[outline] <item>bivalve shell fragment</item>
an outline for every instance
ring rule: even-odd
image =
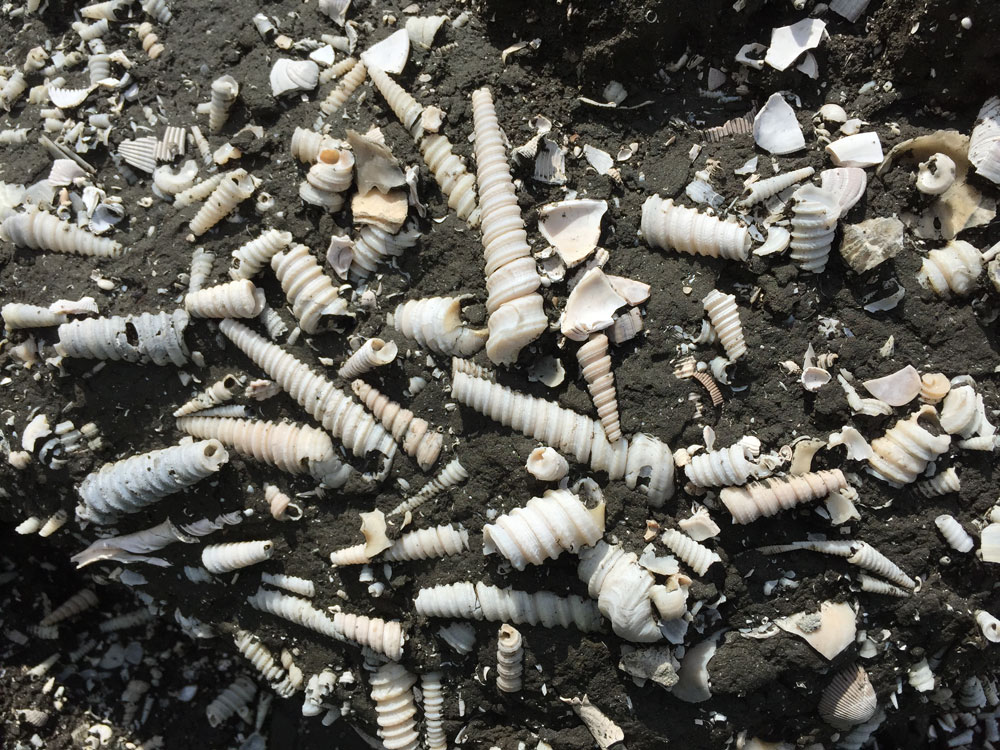
[[[768,152],[777,155],[783,155],[793,153],[805,148],[805,139],[794,110],[780,93],[774,93],[754,118],[753,135],[756,144]]]

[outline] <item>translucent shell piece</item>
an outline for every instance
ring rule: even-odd
[[[838,729],[844,730],[867,721],[875,714],[878,706],[876,693],[864,669],[856,664],[852,664],[836,674],[824,690],[820,699],[818,709],[821,717],[829,724]]]
[[[329,277],[324,274],[319,263],[306,246],[299,244],[287,250],[283,250],[272,256],[271,265],[292,308],[293,313],[305,333],[317,333],[335,324],[335,319],[347,315],[347,302],[338,297],[338,291]]]
[[[222,220],[235,209],[238,204],[250,197],[256,188],[258,180],[250,175],[243,169],[237,169],[225,176],[208,198],[206,202],[191,221],[189,226],[192,233],[196,236],[202,235]]]
[[[358,379],[352,382],[352,389],[357,396],[390,433],[407,454],[415,458],[422,470],[426,471],[432,467],[437,460],[443,447],[443,434],[432,430],[428,422],[415,416],[412,411],[405,409],[362,380]]]
[[[956,519],[950,515],[944,514],[935,517],[935,524],[948,544],[954,549],[960,552],[965,553],[970,552],[975,545],[974,540]]]
[[[435,497],[451,488],[467,481],[470,475],[457,458],[451,461],[440,471],[438,475],[425,485],[413,496],[402,502],[389,512],[389,517],[413,511]]]
[[[950,391],[944,399],[939,419],[941,427],[950,434],[956,434],[967,439],[980,430],[983,419],[980,413],[980,404],[981,398],[972,386],[966,385],[960,385]]]
[[[921,401],[930,404],[936,404],[942,401],[948,394],[951,389],[951,385],[947,376],[942,373],[925,373],[921,378],[921,388],[919,396]]]
[[[451,143],[446,136],[434,134],[424,136],[419,145],[420,150],[424,160],[446,198],[449,206],[460,219],[464,220],[472,227],[478,226],[481,214],[476,202],[475,177],[467,170],[464,160],[453,152]]]
[[[39,622],[42,627],[54,625],[98,605],[98,599],[93,589],[83,589],[72,596],[56,608]]]
[[[555,249],[567,266],[571,267],[586,259],[597,247],[601,232],[601,221],[608,208],[607,202],[603,200],[575,199],[547,204],[540,209],[538,223],[540,233]]]
[[[720,498],[737,523],[743,524],[749,523],[761,517],[770,517],[785,509],[789,509],[803,503],[826,496],[832,492],[844,489],[848,485],[841,469],[815,472],[779,479],[774,478],[752,483],[744,487],[731,487],[723,489],[720,494]]]
[[[497,645],[497,672],[496,683],[499,690],[506,693],[515,693],[521,690],[523,682],[522,676],[523,670],[523,641],[520,632],[510,625],[505,624],[499,629]]]
[[[715,217],[675,204],[671,199],[665,200],[654,194],[643,203],[640,232],[650,246],[666,249],[671,248],[686,254],[719,257],[734,260],[746,260],[751,246],[751,239],[747,228],[732,221],[722,221]]]
[[[772,154],[783,155],[795,152],[805,147],[805,140],[794,109],[788,103],[780,93],[773,93],[756,115],[753,124],[753,137],[757,145]]]
[[[698,453],[692,457],[690,462],[683,468],[688,480],[698,487],[734,486],[745,484],[750,477],[756,474],[758,466],[749,460],[753,454],[742,442],[725,449]]]
[[[246,243],[232,253],[232,266],[229,272],[232,279],[248,279],[254,276],[270,263],[272,257],[292,243],[292,236],[290,232],[273,229],[268,229],[258,237]]]
[[[621,431],[613,372],[611,370],[611,359],[608,353],[608,338],[602,334],[593,334],[589,341],[578,349],[577,356],[582,374],[588,385],[591,395],[609,442],[613,443],[621,438]]]
[[[978,113],[976,124],[971,133],[969,144],[968,157],[978,173],[995,183],[1000,183],[1000,97],[993,96],[985,102]]]
[[[600,541],[596,545],[581,550],[577,576],[587,583],[589,596],[596,599],[599,611],[611,620],[614,632],[621,637],[632,642],[654,642],[662,638],[659,626],[654,616],[650,597],[654,582],[651,573],[638,564],[636,554],[626,553],[621,547]]]
[[[734,294],[726,294],[713,289],[703,300],[704,307],[714,330],[718,336],[729,359],[734,361],[745,354],[747,350]]]
[[[862,384],[874,397],[894,407],[906,405],[920,394],[922,386],[920,374],[911,364],[907,366],[889,375],[876,379],[865,381]]]
[[[263,290],[258,290],[250,279],[242,279],[215,286],[201,289],[185,296],[185,310],[194,317],[207,318],[248,318],[258,316],[263,309],[265,302]]]
[[[711,517],[705,507],[701,507],[689,517],[678,521],[678,526],[689,536],[696,541],[701,541],[718,535],[722,531]]]
[[[488,334],[486,330],[469,328],[462,320],[460,315],[462,303],[468,296],[459,297],[436,297],[418,300],[412,300],[398,305],[393,315],[393,324],[397,331],[433,351],[462,357],[471,355],[483,347]]]
[[[948,469],[936,475],[930,479],[918,482],[914,486],[914,490],[925,497],[936,497],[951,493],[960,491],[961,485],[958,475],[954,467],[949,467]]]
[[[967,242],[959,240],[952,240],[944,248],[932,250],[922,264],[917,279],[921,286],[928,288],[940,297],[965,296],[971,292],[983,268],[983,256],[979,250]]]
[[[527,471],[540,481],[557,481],[568,475],[569,465],[565,458],[551,447],[540,447],[533,450],[527,459],[526,466]]]
[[[368,278],[377,268],[379,263],[390,257],[400,257],[406,250],[415,246],[421,235],[416,224],[411,222],[403,227],[398,233],[394,234],[372,225],[366,225],[362,227],[351,249],[350,273],[353,278],[360,279]]]
[[[234,375],[228,374],[220,380],[213,384],[203,392],[174,411],[172,415],[176,418],[185,416],[226,402],[233,398],[236,389],[241,381]]]
[[[24,213],[19,213],[8,217],[0,225],[0,238],[5,239],[17,245],[34,249],[97,257],[119,257],[123,251],[122,245],[115,241],[93,235],[81,228],[61,220],[55,216],[40,210],[34,209]]]
[[[415,715],[417,710],[412,688],[417,678],[398,663],[392,662],[380,667],[371,678],[372,698],[375,704],[376,716],[382,743],[387,750],[419,750],[419,737]]]
[[[950,448],[951,437],[947,434],[935,434],[922,427],[921,421],[930,421],[937,422],[937,411],[930,405],[926,405],[906,419],[900,420],[881,437],[873,441],[871,445],[874,455],[867,460],[874,475],[886,481],[902,485],[915,481],[926,468],[928,464]]]
[[[166,496],[182,490],[219,470],[230,457],[219,440],[205,440],[198,442],[175,446],[138,455],[113,463],[104,464],[99,470],[88,475],[78,487],[78,492],[83,501],[76,509],[78,520],[104,524],[114,522],[120,515],[137,512]]]
[[[820,188],[831,197],[839,207],[841,216],[845,215],[852,207],[858,203],[865,194],[867,186],[867,175],[864,170],[856,167],[837,167],[820,171]]]
[[[533,498],[523,507],[498,517],[494,522],[483,527],[483,554],[498,553],[509,560],[517,570],[522,570],[529,564],[538,565],[549,559],[557,559],[565,549],[574,553],[597,542],[604,535],[604,502],[591,510],[575,495],[567,490],[547,490],[542,497]]]
[[[345,199],[344,194],[351,186],[354,176],[355,157],[352,152],[342,149],[327,148],[320,151],[316,162],[310,168],[305,180],[300,184],[299,197],[306,202],[323,208],[331,212],[336,212],[343,206]]]
[[[742,199],[736,204],[744,209],[749,208],[772,196],[813,175],[816,171],[811,167],[804,168],[781,174],[755,182],[748,187]]]
[[[217,574],[225,573],[262,562],[271,558],[274,551],[273,541],[258,541],[238,542],[209,545],[203,548],[201,556],[202,564],[210,573]]]
[[[819,613],[800,612],[788,617],[779,618],[774,621],[775,625],[789,633],[800,637],[828,660],[832,660],[847,647],[855,641],[857,616],[850,604],[826,601],[821,604]]]
[[[669,529],[661,536],[661,541],[699,576],[703,576],[714,563],[722,561],[719,555],[715,552],[691,538],[682,532],[675,529]]]
[[[848,136],[828,144],[825,149],[836,166],[862,168],[874,166],[881,164],[884,157],[879,136],[874,132],[867,132]]]
[[[370,370],[390,363],[395,359],[398,352],[398,346],[392,341],[386,342],[379,338],[372,338],[365,341],[344,363],[338,371],[338,375],[344,379],[351,380]]]
[[[790,257],[802,270],[814,273],[822,273],[827,264],[841,210],[834,197],[826,191],[809,183],[798,189],[793,196],[793,207]]]

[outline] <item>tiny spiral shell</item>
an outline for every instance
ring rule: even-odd
[[[592,334],[590,339],[577,350],[577,359],[609,442],[613,443],[622,438],[614,378],[611,368],[611,359],[608,353],[608,339],[605,334]]]
[[[703,306],[715,331],[719,338],[726,353],[727,358],[733,361],[746,354],[747,350],[739,314],[734,295],[726,294],[714,289],[703,299]]]
[[[591,511],[572,491],[561,490],[547,490],[542,497],[533,498],[523,507],[498,517],[493,523],[485,525],[483,529],[483,554],[498,553],[510,561],[516,570],[523,570],[529,564],[538,565],[549,559],[557,559],[564,550],[573,553],[600,540],[605,530],[604,517],[605,508],[603,502]]]
[[[390,108],[406,130],[410,133],[414,140],[419,141],[423,134],[421,119],[423,108],[413,97],[383,71],[376,69],[369,69],[368,74],[373,83],[385,99]]]
[[[238,204],[249,198],[256,188],[258,181],[243,169],[236,169],[223,179],[208,198],[206,202],[192,219],[189,225],[191,232],[196,236],[200,236],[217,224],[236,208]]]
[[[319,83],[324,84],[341,77],[351,71],[357,64],[357,60],[352,57],[348,57],[327,68],[321,70],[319,78]],[[343,0],[331,0],[334,2],[340,2]]]
[[[888,596],[893,596],[899,598],[907,598],[912,594],[904,589],[877,578],[861,573],[858,577],[858,581],[860,585],[860,590],[865,592]]]
[[[256,317],[262,311],[265,301],[263,290],[258,290],[250,279],[239,279],[215,286],[200,289],[185,296],[185,310],[194,317],[205,318],[245,318]]]
[[[329,277],[324,274],[319,263],[306,246],[299,244],[288,250],[283,250],[272,256],[271,265],[281,284],[283,290],[292,307],[293,314],[298,321],[303,332],[312,334],[324,330],[334,323],[334,318],[347,315],[347,302],[338,297],[338,291]]]
[[[379,728],[378,733],[382,739],[382,743],[387,750],[417,750],[419,746],[419,737],[415,715],[417,711],[412,688],[416,680],[416,676],[406,670],[402,665],[393,662],[381,666],[371,678],[371,697],[375,704],[376,717]]]
[[[620,637],[633,642],[654,642],[662,638],[658,624],[654,616],[650,598],[654,583],[653,575],[640,565],[636,554],[626,552],[619,546],[600,542],[581,551],[577,574],[587,585],[589,595],[597,600],[599,611],[611,620],[614,632]]]
[[[749,186],[744,197],[736,204],[742,208],[749,208],[764,200],[813,175],[816,170],[811,167],[803,168],[758,181]]]
[[[447,199],[448,206],[455,211],[457,216],[473,227],[478,226],[481,214],[476,202],[475,178],[467,169],[464,160],[452,152],[452,145],[446,136],[435,134],[425,136],[419,145],[422,156],[442,192]]]
[[[166,25],[172,20],[172,13],[166,0],[142,0],[141,4],[142,10],[160,23]]]
[[[6,303],[0,310],[0,314],[6,327],[9,331],[30,328],[56,326],[68,322],[68,315],[61,313],[53,313],[49,308],[31,304],[19,303]]]
[[[293,134],[290,145],[291,155],[303,163],[314,164],[322,150],[340,148],[343,144],[329,136],[303,128],[297,127]]]
[[[27,212],[15,214],[5,219],[0,226],[0,237],[18,245],[34,249],[97,257],[118,257],[124,252],[121,244],[107,238],[98,237],[81,228],[61,220],[55,216],[44,211],[34,209]]]
[[[414,510],[435,497],[451,488],[467,481],[470,475],[457,458],[447,464],[437,475],[412,497],[405,500],[390,511],[389,516],[400,515]]]
[[[266,540],[261,541],[251,541],[216,544],[206,546],[202,551],[201,558],[203,566],[211,573],[220,574],[229,572],[263,562],[273,557],[274,546],[272,541]]]
[[[964,296],[970,293],[983,268],[983,256],[979,250],[967,242],[959,240],[951,241],[945,248],[932,250],[922,264],[917,276],[918,282],[925,288],[929,288],[940,297]]]
[[[355,162],[354,154],[345,149],[326,148],[320,151],[316,162],[310,168],[304,181],[300,184],[299,195],[302,200],[312,205],[321,207],[331,212],[336,212],[343,206],[345,198],[343,194],[349,189],[353,181],[353,173]]]
[[[284,336],[288,331],[288,327],[279,314],[266,303],[259,316],[259,320],[264,327],[268,337],[273,340],[277,340]]]
[[[382,559],[389,561],[401,561],[418,560],[455,555],[469,549],[468,530],[448,524],[430,528],[416,530],[403,535],[383,554]]]
[[[157,59],[165,50],[164,46],[160,43],[157,35],[154,31],[152,24],[148,22],[143,22],[137,29],[137,36],[145,52],[150,59]]]
[[[236,388],[240,385],[240,380],[234,375],[228,374],[173,412],[172,416],[176,418],[181,417],[228,402],[234,397]]]
[[[701,487],[734,486],[745,484],[748,478],[755,473],[757,466],[747,459],[747,448],[741,442],[724,449],[696,454],[684,468],[687,478],[695,485]]]
[[[727,487],[721,491],[720,498],[737,523],[744,524],[749,523],[761,517],[771,517],[783,509],[789,509],[802,503],[828,495],[832,492],[844,489],[847,485],[847,481],[840,469],[826,471],[814,472],[778,479],[773,478],[760,482],[755,482],[743,487]]]
[[[652,195],[644,203],[642,209],[640,232],[650,246],[662,248],[672,248],[685,254],[718,257],[734,260],[746,260],[751,244],[749,230],[735,222],[720,220],[716,217],[700,213],[696,210],[675,204],[672,199],[664,200],[657,195]]]
[[[258,237],[246,243],[232,253],[232,266],[229,272],[232,279],[248,279],[260,272],[265,266],[269,265],[272,257],[292,243],[292,236],[290,232],[273,229],[268,229]]]
[[[398,346],[393,342],[386,342],[380,338],[372,338],[365,341],[344,363],[338,371],[338,375],[345,379],[353,379],[376,367],[383,366],[393,361],[398,353]]]
[[[329,557],[331,564],[335,567],[343,567],[366,564],[372,561],[366,550],[366,543],[362,542],[354,545],[336,550],[330,553]]]
[[[211,133],[219,133],[228,119],[230,111],[239,93],[239,83],[230,75],[225,75],[213,81],[211,88],[211,97],[209,105],[209,129]]]
[[[443,725],[443,707],[444,699],[441,681],[442,673],[436,671],[423,674],[421,680],[422,703],[424,718],[424,737],[427,750],[447,750],[447,737]]]
[[[279,696],[287,698],[294,694],[295,689],[288,680],[286,671],[277,663],[273,656],[252,633],[244,630],[238,630],[233,638],[238,651],[244,656],[272,687]]]
[[[957,472],[954,467],[949,467],[948,469],[927,480],[917,482],[914,486],[914,490],[921,495],[925,497],[936,497],[951,493],[960,491],[961,485]]]
[[[841,210],[834,195],[814,185],[810,184],[799,188],[793,196],[793,210],[790,249],[790,258],[804,271],[815,273],[822,273],[827,264]]]
[[[516,693],[522,689],[523,681],[522,677],[523,669],[523,640],[520,632],[510,625],[504,624],[499,630],[497,646],[497,672],[496,683],[499,690],[506,693]]]
[[[265,572],[261,574],[261,582],[267,584],[284,589],[298,595],[310,598],[315,595],[315,585],[313,581],[299,577],[282,574],[271,574]]]
[[[302,518],[303,514],[301,507],[293,502],[289,496],[274,485],[266,484],[264,487],[264,498],[274,519],[279,521],[292,520],[298,520]]]
[[[401,445],[404,452],[416,459],[421,469],[425,471],[432,467],[437,460],[443,447],[443,434],[430,429],[429,422],[415,416],[412,411],[405,409],[360,379],[352,381],[352,390],[365,405]]]
[[[977,676],[972,676],[963,682],[962,686],[957,696],[959,705],[965,708],[976,709],[980,709],[985,707],[987,703],[987,696],[981,679]]]
[[[942,401],[948,394],[951,389],[951,385],[947,376],[942,373],[925,373],[921,378],[921,388],[919,396],[921,402],[931,404],[936,404]]]
[[[40,621],[40,625],[44,627],[53,625],[94,607],[98,604],[98,599],[93,589],[83,589],[72,596]]]
[[[462,303],[467,297],[435,297],[404,302],[397,307],[393,315],[393,324],[397,331],[433,351],[450,355],[469,356],[483,347],[487,334],[486,330],[470,328],[462,322],[460,311]]]
[[[99,625],[99,631],[103,633],[115,632],[151,622],[154,616],[144,607],[137,610],[120,615],[106,620]]]
[[[47,538],[63,527],[68,520],[69,514],[65,509],[60,509],[53,514],[47,519],[38,531],[38,535],[43,538]]]
[[[189,294],[200,291],[202,289],[212,273],[215,257],[214,253],[205,250],[200,247],[193,250],[190,271],[190,277],[188,290]]]
[[[867,570],[908,589],[913,589],[916,583],[887,557],[866,542],[861,541],[854,544],[852,548],[852,554],[847,558],[847,562]]]
[[[824,690],[819,702],[818,709],[820,716],[829,724],[838,729],[844,730],[867,721],[874,715],[878,705],[876,693],[864,669],[856,664],[852,664],[836,674]]]
[[[206,716],[210,726],[217,727],[235,714],[247,722],[251,721],[250,704],[256,692],[256,685],[247,676],[240,676],[210,703],[206,709]]]
[[[870,468],[875,476],[898,485],[908,484],[916,480],[925,469],[929,463],[947,450],[952,440],[948,434],[935,435],[920,424],[921,419],[937,420],[937,413],[933,406],[926,405],[905,419],[900,420],[881,437],[871,442],[873,454],[868,460]]]
[[[662,542],[698,575],[702,577],[714,563],[722,561],[719,555],[715,552],[691,538],[682,532],[675,529],[668,529],[661,537]]]
[[[416,225],[411,222],[398,233],[394,235],[373,225],[364,225],[353,245],[350,273],[355,279],[364,279],[374,273],[380,261],[390,256],[398,257],[406,250],[415,246],[421,235]]]
[[[213,193],[223,180],[233,174],[232,172],[220,172],[205,179],[185,189],[175,195],[174,204],[175,208],[181,208],[203,200]]]
[[[364,63],[358,62],[346,73],[337,86],[326,97],[320,105],[320,113],[314,125],[314,130],[319,130],[324,120],[339,111],[354,92],[363,82],[367,75],[367,69]]]
[[[954,549],[960,552],[966,553],[972,550],[975,545],[973,538],[965,530],[962,526],[953,516],[947,514],[943,514],[935,517],[935,524],[938,528],[948,544]]]

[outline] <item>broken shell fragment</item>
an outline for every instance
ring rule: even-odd
[[[923,262],[917,276],[918,282],[925,288],[929,288],[939,296],[950,297],[952,293],[959,296],[965,296],[971,291],[983,268],[983,256],[979,250],[967,242],[954,239],[943,248],[931,251]]]
[[[838,729],[845,730],[869,720],[874,714],[878,706],[876,693],[864,669],[855,663],[836,674],[822,694],[818,708],[821,717],[829,724]]]
[[[851,135],[828,144],[825,149],[837,167],[856,167],[861,168],[879,165],[883,160],[883,153],[880,141],[877,133],[871,132]]]
[[[819,613],[800,612],[790,616],[776,619],[773,623],[783,630],[804,640],[828,660],[832,660],[848,646],[854,642],[856,634],[856,613],[850,604],[826,601],[821,604]]]
[[[975,616],[976,621],[982,631],[985,638],[989,641],[995,643],[1000,642],[1000,620],[984,610],[979,610]]]
[[[743,487],[727,487],[720,492],[720,499],[733,516],[735,522],[741,524],[749,523],[761,517],[770,517],[782,510],[828,495],[832,492],[844,489],[848,484],[841,469],[833,469],[777,479],[773,478],[760,482],[755,482]]]
[[[772,30],[771,42],[764,60],[766,64],[780,71],[784,71],[806,52],[817,47],[822,39],[825,32],[826,22],[816,18],[806,18],[790,26],[778,27]]]
[[[553,448],[546,446],[536,448],[530,453],[526,463],[526,470],[540,481],[558,481],[567,475],[569,470],[568,461]]]
[[[610,719],[601,711],[589,701],[588,696],[584,695],[582,699],[578,698],[569,699],[560,697],[561,701],[569,705],[588,729],[601,750],[607,750],[614,745],[623,741],[625,737],[623,730]]]
[[[919,395],[922,385],[919,373],[911,364],[894,373],[877,379],[864,381],[862,385],[875,397],[894,407],[904,406]]]
[[[561,324],[562,333],[572,340],[585,341],[591,333],[606,329],[613,324],[613,316],[616,311],[627,304],[626,300],[615,291],[607,277],[600,268],[593,268],[587,271],[569,295]]]
[[[274,97],[315,89],[318,84],[319,74],[319,66],[311,60],[293,60],[282,58],[275,62],[270,72],[269,80]]]
[[[985,102],[978,114],[976,125],[972,131],[969,143],[968,158],[978,173],[995,183],[1000,183],[1000,97],[993,96]]]
[[[841,124],[847,121],[848,117],[847,113],[842,106],[834,103],[827,103],[820,107],[817,113],[824,121]]]
[[[916,182],[916,187],[920,192],[931,195],[940,195],[947,191],[956,180],[956,165],[953,159],[943,153],[935,153],[925,161],[919,164]]]
[[[931,461],[948,450],[951,440],[949,434],[938,434],[939,424],[936,410],[931,405],[925,405],[908,418],[900,420],[881,437],[873,441],[871,445],[874,454],[869,460],[870,471],[879,478],[899,485],[911,483],[917,479]],[[931,428],[933,432],[927,429],[924,424]]]
[[[840,208],[840,215],[843,216],[860,201],[865,194],[867,186],[867,175],[864,170],[856,167],[838,167],[824,170],[820,173],[821,189],[832,196]]]
[[[539,212],[538,227],[541,234],[553,246],[568,268],[586,259],[596,248],[601,234],[601,221],[608,208],[607,202],[603,200],[593,200],[578,199],[557,202],[542,207]]]
[[[792,153],[805,148],[805,139],[793,108],[788,104],[780,93],[774,93],[754,118],[753,135],[756,144],[770,153],[780,155]]]
[[[842,228],[842,239],[839,252],[843,258],[854,271],[860,274],[872,269],[897,255],[903,248],[904,224],[895,217],[870,219],[855,225],[844,224]]]

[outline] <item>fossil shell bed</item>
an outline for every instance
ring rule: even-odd
[[[995,64],[1000,14],[991,1],[876,0],[855,25],[826,12],[830,38],[819,47],[820,80],[768,69],[749,75],[750,94],[728,106],[697,94],[709,64],[733,70],[737,49],[807,15],[787,2],[749,1],[740,13],[719,1],[529,3],[496,0],[471,7],[455,3],[421,5],[421,14],[471,12],[466,27],[444,26],[437,44],[458,43],[441,54],[414,49],[399,81],[428,105],[441,106],[455,150],[470,160],[471,90],[490,85],[501,125],[515,147],[534,135],[528,119],[540,114],[552,120],[554,139],[616,151],[637,141],[637,154],[620,164],[621,186],[589,169],[584,158],[567,158],[568,188],[609,203],[600,243],[612,256],[605,270],[652,284],[643,335],[611,350],[623,433],[649,432],[675,448],[701,443],[703,425],[714,427],[720,448],[753,433],[772,451],[801,435],[826,438],[852,416],[836,380],[811,394],[777,363],[801,360],[810,341],[864,381],[911,364],[922,372],[973,375],[990,411],[999,407],[995,321],[1000,301],[986,278],[966,300],[940,300],[915,282],[922,257],[910,240],[899,256],[859,277],[835,253],[822,276],[801,275],[785,256],[754,258],[747,264],[652,249],[636,237],[642,202],[654,192],[688,203],[683,190],[709,157],[720,162],[712,184],[730,202],[743,191],[734,170],[757,153],[763,177],[770,159],[746,134],[706,144],[698,128],[719,125],[783,88],[796,92],[808,149],[778,160],[784,170],[830,166],[808,123],[829,92],[844,92],[847,111],[870,122],[885,147],[941,127],[968,132],[986,95],[983,73]],[[713,543],[723,560],[694,581],[689,602],[720,603],[702,633],[729,626],[709,667],[713,697],[700,705],[680,701],[651,682],[639,688],[617,667],[622,641],[613,635],[523,626],[525,664],[523,692],[505,696],[494,689],[497,623],[477,622],[474,653],[459,658],[435,637],[440,623],[415,616],[411,602],[419,587],[468,580],[521,589],[587,594],[572,554],[517,573],[478,553],[488,510],[505,513],[546,489],[522,468],[535,443],[463,407],[448,408],[447,357],[403,354],[418,349],[384,321],[400,300],[466,293],[485,300],[480,234],[449,212],[410,137],[368,83],[332,121],[333,133],[379,125],[399,162],[421,165],[420,195],[437,221],[421,221],[422,240],[376,280],[378,307],[358,310],[356,333],[396,341],[402,354],[370,381],[397,399],[416,375],[429,384],[405,406],[448,433],[439,469],[456,454],[472,476],[466,485],[422,507],[415,528],[461,522],[471,533],[472,552],[439,560],[393,563],[385,594],[374,599],[354,568],[330,570],[328,552],[360,542],[358,512],[397,504],[431,476],[402,454],[377,494],[340,490],[302,501],[303,520],[276,523],[259,497],[263,482],[305,492],[312,483],[234,455],[218,476],[122,521],[123,533],[170,519],[183,523],[253,506],[256,515],[213,535],[209,543],[272,538],[275,555],[258,568],[315,580],[319,606],[337,603],[342,589],[352,612],[402,619],[410,632],[403,663],[416,674],[444,666],[445,726],[450,739],[463,727],[470,747],[534,747],[540,737],[556,748],[590,748],[594,738],[558,698],[586,694],[623,729],[628,748],[723,747],[740,730],[772,740],[833,746],[816,704],[833,674],[856,657],[854,645],[831,664],[788,633],[764,640],[743,639],[736,629],[819,608],[822,600],[859,601],[858,627],[885,636],[888,647],[862,662],[889,717],[880,732],[890,746],[922,746],[938,706],[906,685],[906,670],[923,656],[942,656],[934,676],[957,694],[966,677],[993,674],[998,659],[972,619],[978,608],[1000,613],[992,567],[948,548],[933,521],[946,512],[964,523],[984,516],[1000,494],[989,452],[952,451],[962,482],[961,494],[925,499],[865,477],[859,511],[842,538],[863,539],[924,583],[911,599],[849,592],[840,559],[805,553],[766,558],[754,548],[838,532],[809,505],[745,526],[731,525],[723,509],[712,513],[723,530]],[[59,640],[0,641],[0,732],[9,748],[37,733],[53,747],[67,746],[99,718],[134,743],[162,735],[166,747],[235,747],[252,728],[234,721],[210,729],[203,709],[241,673],[259,678],[236,652],[228,631],[235,625],[258,633],[274,653],[289,645],[307,678],[327,666],[356,679],[338,684],[330,703],[349,703],[353,713],[328,726],[300,716],[301,698],[276,699],[263,728],[273,747],[366,747],[350,726],[375,734],[375,715],[360,650],[254,610],[245,602],[260,580],[254,568],[216,584],[190,584],[181,568],[198,564],[201,545],[175,544],[161,553],[174,567],[133,566],[165,614],[146,627],[104,636],[93,609],[62,625]],[[75,453],[60,471],[33,462],[21,472],[0,460],[0,570],[19,574],[0,586],[0,630],[23,630],[95,578],[100,610],[116,615],[138,607],[129,589],[108,577],[121,565],[102,562],[76,573],[67,559],[96,536],[71,520],[52,537],[17,536],[12,527],[27,517],[74,509],[79,481],[103,462],[173,444],[182,437],[170,413],[193,395],[174,368],[112,363],[88,378],[93,361],[67,359],[65,377],[43,363],[24,370],[8,353],[27,333],[17,331],[0,350],[2,432],[13,447],[34,408],[57,421],[96,422],[107,443],[101,451]],[[117,121],[112,141],[134,137],[128,121],[144,122],[140,105],[149,104],[171,125],[208,127],[193,111],[223,72],[240,81],[240,97],[213,149],[249,122],[265,128],[264,139],[231,139],[245,153],[239,164],[261,180],[286,215],[278,227],[321,254],[335,225],[347,220],[301,204],[297,190],[305,172],[288,151],[293,129],[310,126],[329,84],[303,101],[273,99],[267,76],[280,51],[260,38],[250,18],[263,10],[294,40],[338,31],[312,4],[173,1],[173,22],[157,29],[167,52],[150,62],[129,32],[112,24],[107,48],[126,50],[140,94]],[[184,240],[197,207],[140,206],[151,180],[127,185],[103,148],[85,154],[107,186],[118,185],[128,218],[110,234],[129,250],[118,259],[92,259],[0,245],[0,300],[36,303],[92,294],[106,316],[175,309],[195,245]],[[749,353],[739,361],[722,407],[714,410],[695,382],[672,377],[679,327],[696,334],[703,316],[702,298],[714,288],[737,295]],[[549,331],[497,378],[506,385],[596,417],[574,356]],[[650,511],[642,495],[599,475],[607,505],[607,534],[639,553],[647,519],[686,518],[690,501],[681,488],[662,510]],[[30,48],[70,31],[68,4],[54,1],[29,24],[0,12],[1,64],[19,65]],[[203,319],[187,327],[188,346],[205,354],[206,368],[184,367],[208,386],[229,372],[263,375]],[[918,198],[907,171],[898,169],[870,180],[865,198],[843,219],[853,223],[910,209]],[[33,140],[24,146],[0,146],[0,181],[31,183],[47,176],[51,159]],[[350,351],[345,334],[325,333],[301,338],[287,349],[331,378]],[[265,227],[248,203],[241,223],[222,223],[197,242],[217,255],[216,284],[232,251]],[[565,197],[565,190],[533,181],[530,164],[513,168],[530,241],[538,250],[537,208]],[[120,697],[130,679],[153,681],[154,703],[141,728],[122,729]],[[406,17],[401,2],[356,3],[347,18],[372,24],[358,48],[386,34],[384,16]],[[58,650],[63,656],[51,672],[66,689],[59,712],[23,671]],[[886,313],[865,313],[862,298],[892,277],[908,290],[902,304]],[[568,377],[554,389],[527,379],[528,364],[543,353],[561,356]],[[283,394],[252,406],[262,419],[309,421],[293,400]],[[633,109],[599,109],[577,101],[581,95],[597,99],[611,78],[622,81]],[[193,641],[172,624],[175,609],[218,628],[217,639]],[[706,61],[663,82],[654,73],[680,57],[686,45]],[[37,104],[0,114],[0,127],[40,127]],[[51,710],[49,724],[39,729],[14,721],[13,711],[38,704]],[[981,250],[1000,240],[996,222],[961,235]],[[867,438],[880,436],[896,418],[855,417]],[[137,663],[115,664],[107,650],[135,643],[143,650]],[[764,596],[763,584],[793,570],[799,586]],[[272,273],[257,278],[276,310],[285,300]],[[551,321],[565,302],[564,285],[543,290]],[[813,469],[843,465],[842,448],[819,453]],[[90,637],[99,641],[89,656],[71,664],[67,655]],[[542,44],[500,60],[501,49],[536,37]],[[836,318],[843,326],[826,340],[820,318]],[[485,307],[474,304],[465,311],[477,326],[485,320]],[[105,292],[90,278],[94,268],[116,285]],[[877,353],[891,334],[896,348],[888,359]],[[189,684],[199,687],[192,701],[177,697]],[[587,467],[571,464],[570,479],[589,475]],[[902,679],[897,711],[888,699]],[[997,187],[979,179],[983,192],[996,197]],[[688,149],[705,144],[693,165]],[[34,334],[51,346],[54,331]],[[859,95],[868,79],[880,86]]]

